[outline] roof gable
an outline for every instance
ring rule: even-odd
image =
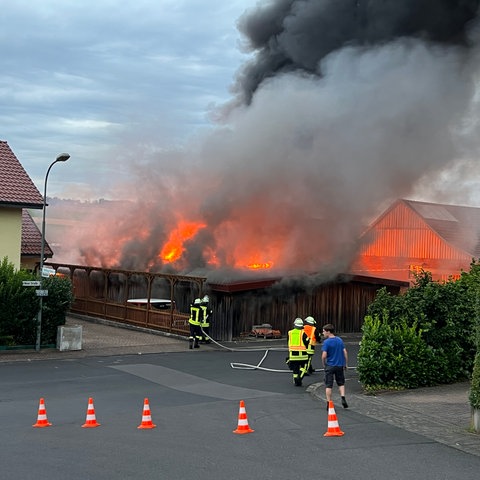
[[[419,232],[423,229],[427,229],[433,236],[430,241],[435,238],[436,246],[440,242],[461,254],[470,258],[480,258],[480,208],[475,207],[440,204],[402,199],[398,199],[377,218],[361,236],[361,242],[365,248],[374,248],[379,241],[379,231],[384,232],[384,236],[381,241],[381,249],[386,247],[386,241],[389,245],[393,243],[403,245],[402,255],[412,255],[412,246],[418,239]],[[403,241],[399,242],[401,232],[406,232]],[[411,236],[415,232],[415,239]]]
[[[0,140],[0,206],[15,206],[41,209],[43,206],[43,198],[39,191],[9,146],[7,142]]]
[[[473,257],[480,258],[480,208],[475,207],[452,205],[438,204],[407,200],[401,200],[404,204],[415,212],[428,226],[433,231],[446,242],[455,248],[463,251]]]
[[[21,246],[21,256],[33,256],[40,257],[41,253],[41,246],[42,238],[41,233],[34,221],[26,209],[22,209],[22,223]],[[45,257],[52,257],[53,253],[47,242],[45,242]]]

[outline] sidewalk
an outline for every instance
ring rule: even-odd
[[[78,317],[68,316],[66,322],[66,326],[82,326],[82,350],[74,351],[60,351],[54,348],[42,348],[38,353],[34,349],[22,350],[0,350],[0,363],[5,362],[89,357],[94,356],[106,356],[130,354],[139,354],[173,352],[183,351],[189,348],[186,338],[174,335],[168,336],[142,328],[120,328],[114,323],[100,320],[96,321],[86,320]]]
[[[361,393],[357,375],[355,370],[349,370],[347,377],[347,397],[349,404],[349,410],[421,435],[473,455],[480,456],[480,434],[469,433],[471,411],[468,400],[468,394],[470,386],[468,382],[397,392],[387,392],[375,395],[365,395]],[[82,325],[82,350],[61,352],[53,348],[43,349],[39,352],[32,350],[0,350],[0,364],[6,362],[90,357],[119,355],[176,352],[186,351],[189,345],[184,337],[170,336],[138,328],[121,328],[110,322],[99,323],[75,317],[68,317],[66,325]],[[308,386],[307,391],[325,405],[324,386],[322,380],[322,374],[318,371],[318,382]],[[235,347],[250,347],[252,342],[236,342]],[[201,350],[217,350],[216,345],[201,345]],[[347,336],[343,337],[347,343],[359,340]]]
[[[469,381],[450,385],[446,385],[395,392],[385,392],[377,395],[349,394],[347,385],[347,397],[349,408],[361,414],[372,418],[424,436],[433,440],[474,455],[480,456],[480,434],[470,433],[471,411],[468,400],[468,395],[470,386]],[[310,385],[309,390],[311,394],[325,404],[324,383]]]

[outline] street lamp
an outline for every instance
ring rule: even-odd
[[[45,249],[45,225],[47,201],[47,186],[48,178],[50,171],[54,164],[58,162],[63,162],[67,161],[71,156],[67,153],[62,153],[57,156],[55,161],[51,163],[46,173],[44,184],[43,207],[42,225],[41,238],[41,253],[39,270],[40,274],[40,281],[43,274],[44,261]],[[41,339],[42,314],[43,304],[43,296],[40,296],[40,302],[39,309],[37,317],[37,330],[36,347],[36,351],[40,351]]]

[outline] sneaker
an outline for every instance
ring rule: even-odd
[[[347,402],[345,398],[342,398],[341,401],[343,408],[348,408],[348,406]]]

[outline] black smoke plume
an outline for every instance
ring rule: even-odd
[[[322,74],[319,64],[327,55],[346,46],[367,48],[388,43],[396,39],[408,37],[445,44],[468,45],[467,27],[476,16],[479,4],[477,0],[274,0],[261,3],[256,9],[245,14],[238,23],[239,29],[245,36],[245,49],[255,53],[254,59],[240,70],[235,91],[239,92],[246,103],[250,103],[253,94],[262,82],[280,73],[295,71],[316,75]]]

